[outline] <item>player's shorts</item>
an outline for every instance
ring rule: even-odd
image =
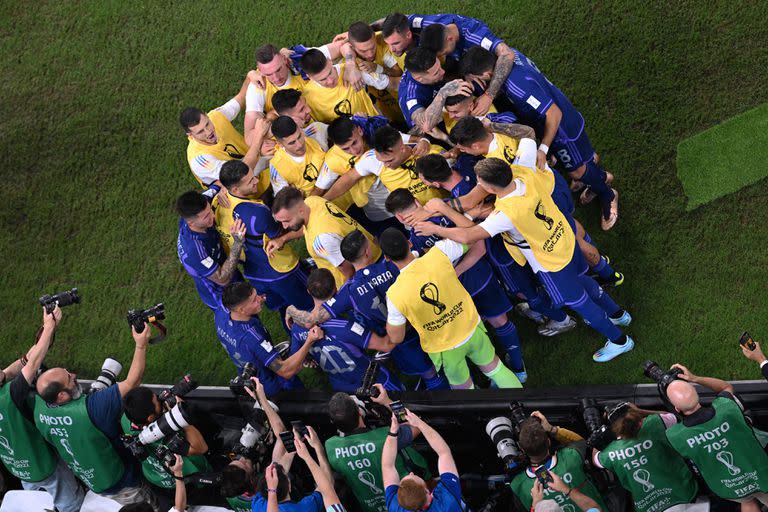
[[[555,178],[554,187],[551,196],[559,210],[569,219],[570,224],[572,221],[572,216],[575,210],[572,193],[566,181],[558,171],[553,172]],[[572,224],[572,226],[575,232],[575,224]]]
[[[247,276],[252,286],[256,289],[258,293],[266,295],[266,307],[272,310],[277,311],[292,304],[301,310],[312,310],[314,307],[314,303],[307,291],[307,275],[298,267],[285,274],[281,279],[266,281],[258,280]]]
[[[485,258],[481,258],[478,262],[462,274],[459,279],[462,284],[470,295],[481,317],[485,319],[499,316],[511,310],[513,306],[497,278],[491,265]]]
[[[470,374],[466,359],[469,358],[475,365],[482,366],[490,364],[496,356],[494,347],[488,336],[485,326],[481,322],[475,330],[470,338],[457,347],[440,352],[430,353],[429,356],[437,370],[443,369],[445,375],[451,385],[461,385],[469,380]]]
[[[571,172],[576,170],[582,165],[593,159],[594,155],[594,150],[584,128],[584,120],[580,113],[576,112],[573,116],[577,116],[572,120],[562,122],[550,147],[550,152],[554,155],[557,160],[555,167],[558,170],[565,172]],[[572,126],[562,126],[567,123]]]
[[[498,279],[507,290],[508,294],[513,295],[520,294],[527,298],[535,297],[537,285],[536,279],[531,269],[528,265],[520,266],[509,254],[504,246],[504,242],[499,235],[489,238],[485,240],[487,256]]]
[[[574,253],[570,262],[562,269],[556,272],[539,271],[536,275],[545,288],[555,307],[568,306],[579,304],[587,299],[587,293],[581,282],[579,276],[585,272],[586,263],[577,244],[575,244]]]
[[[433,369],[432,363],[426,353],[422,350],[418,336],[415,332],[406,334],[406,339],[391,351],[391,358],[394,363],[401,372],[407,375],[421,375]]]

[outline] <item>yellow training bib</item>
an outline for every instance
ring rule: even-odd
[[[420,179],[415,171],[415,165],[416,157],[411,156],[400,167],[393,169],[383,166],[379,177],[381,181],[387,189],[391,192],[399,188],[403,188],[409,190],[418,201],[424,206],[431,198],[443,198],[448,196],[448,192],[441,189],[436,189],[428,186]],[[442,148],[433,145],[430,151],[431,154],[436,154],[440,152]]]
[[[353,87],[343,84],[343,77],[345,64],[341,63],[339,68],[337,84],[333,87],[327,88],[312,80],[308,81],[303,87],[303,95],[312,113],[312,117],[318,122],[329,123],[343,115],[353,115],[361,111],[368,116],[381,115],[374,106],[365,88],[356,92]]]

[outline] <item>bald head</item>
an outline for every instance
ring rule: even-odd
[[[38,393],[46,403],[55,404],[61,404],[77,398],[82,394],[75,374],[69,372],[63,368],[52,368],[42,373],[37,380],[36,387]]]
[[[675,407],[677,411],[684,415],[688,415],[694,412],[700,407],[698,394],[693,385],[688,382],[681,380],[675,380],[668,385],[666,392],[671,404]]]

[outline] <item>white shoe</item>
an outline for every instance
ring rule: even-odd
[[[550,320],[545,324],[540,326],[537,330],[540,335],[551,337],[571,330],[576,327],[577,323],[573,318],[567,315],[565,319],[561,322],[558,322],[554,320]]]
[[[514,310],[517,314],[529,319],[540,325],[546,323],[548,319],[544,316],[536,311],[532,310],[527,302],[523,302],[515,305]]]

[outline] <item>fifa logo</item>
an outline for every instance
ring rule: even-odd
[[[314,164],[310,163],[305,166],[303,174],[303,178],[308,181],[315,182],[319,174],[317,167]]]
[[[224,146],[223,151],[229,156],[233,159],[242,159],[244,155],[240,153],[234,145],[228,143]]]
[[[333,110],[336,115],[340,117],[344,116],[348,116],[352,115],[352,110],[351,103],[348,99],[344,99],[335,105]]]
[[[550,217],[546,215],[546,210],[540,200],[535,209],[534,213],[535,217],[544,222],[547,227],[547,230],[552,230],[554,224],[554,220]]]
[[[445,304],[439,301],[439,291],[437,286],[433,282],[428,282],[420,288],[420,297],[422,301],[432,306],[435,315],[441,315],[447,308]]]
[[[346,215],[331,202],[326,202],[326,208],[329,214],[336,218],[337,218],[350,225],[355,227],[356,222],[352,219]]]

